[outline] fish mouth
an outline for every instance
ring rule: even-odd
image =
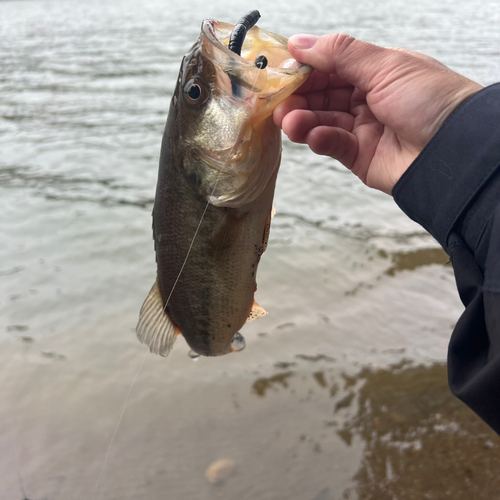
[[[281,135],[270,118],[276,106],[294,92],[308,77],[313,69],[309,66],[300,64],[293,59],[287,48],[288,39],[253,26],[248,29],[244,38],[238,37],[238,52],[241,45],[241,56],[229,48],[235,26],[208,18],[203,21],[200,36],[196,48],[209,69],[205,74],[211,91],[203,116],[204,130],[199,134],[192,134],[191,143],[199,160],[217,175],[209,174],[209,187],[202,192],[213,206],[239,207],[254,201],[265,188],[279,164],[279,153],[281,149]],[[264,59],[265,64],[258,63]]]
[[[275,107],[295,91],[308,77],[312,70],[310,66],[301,64],[293,59],[287,48],[288,40],[284,37],[264,30],[255,25],[249,29],[244,39],[241,49],[241,56],[229,49],[229,45],[234,25],[207,18],[202,22],[200,39],[203,53],[213,63],[217,76],[217,83],[218,91],[229,98],[235,99],[246,105],[251,115],[251,121],[255,123],[271,115]],[[264,67],[258,62],[259,56],[265,56],[268,65]]]

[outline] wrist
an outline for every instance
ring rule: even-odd
[[[498,199],[488,195],[490,186],[496,183],[500,174],[500,141],[497,130],[497,125],[500,118],[500,84],[495,84],[476,93],[461,103],[451,114],[420,154],[395,185],[393,191],[394,200],[408,216],[423,226],[449,252],[449,238],[451,233],[458,232],[470,248],[474,251],[483,226],[488,219],[488,212],[494,204],[490,201]]]

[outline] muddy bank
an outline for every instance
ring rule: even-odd
[[[357,486],[344,491],[343,498],[376,499],[444,499],[471,500],[500,498],[500,439],[492,430],[464,405],[450,394],[446,378],[446,368],[442,363],[426,367],[407,366],[403,363],[390,369],[375,370],[363,370],[345,384],[364,381],[357,395],[358,410],[354,416],[338,433],[348,443],[355,437],[361,438],[364,444],[364,451],[360,468],[353,478]]]

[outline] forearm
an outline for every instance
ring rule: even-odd
[[[450,344],[448,361],[450,388],[500,434],[500,83],[480,91],[462,104],[448,119],[395,186],[393,192],[394,199],[406,214],[419,223],[435,237],[451,257],[460,296],[466,308],[455,328]]]

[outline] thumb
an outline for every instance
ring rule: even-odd
[[[397,64],[394,52],[390,50],[365,42],[356,39],[346,34],[334,34],[317,37],[313,35],[293,35],[288,41],[288,48],[291,54],[298,62],[310,65],[319,72],[335,74],[352,85],[368,93],[375,86],[380,69],[384,67],[387,69],[387,63]]]

